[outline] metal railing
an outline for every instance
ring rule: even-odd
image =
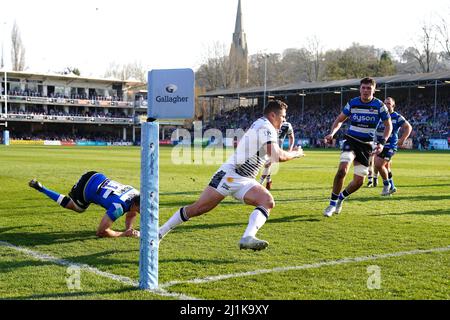
[[[57,105],[83,106],[90,107],[105,107],[128,108],[133,108],[136,102],[132,101],[117,101],[86,99],[79,99],[47,97],[24,96],[12,95],[8,95],[7,99],[9,103],[31,103]],[[0,101],[4,101],[4,95],[0,95]]]
[[[64,116],[48,115],[23,114],[9,113],[6,118],[4,114],[0,115],[3,119],[8,121],[43,122],[66,123],[71,123],[102,124],[116,124],[121,125],[126,124],[130,125],[136,123],[134,118],[123,118],[101,117],[78,116],[74,116],[66,115]]]

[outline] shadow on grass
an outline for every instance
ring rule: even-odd
[[[429,185],[399,185],[400,188],[419,188],[436,187],[446,187],[446,186],[450,187],[450,184],[431,184]]]
[[[175,192],[160,192],[160,196],[164,196],[181,195],[196,195],[200,196],[203,190],[199,190],[197,191],[193,191]]]
[[[294,202],[327,201],[327,198],[323,196],[307,196],[294,198],[292,197],[283,199],[276,196],[275,194],[275,203],[285,203]],[[160,205],[161,208],[176,207],[182,207],[193,203],[196,201],[188,201],[184,200],[178,201],[167,201],[161,200]],[[221,205],[242,205],[242,203],[238,201],[231,198],[227,198],[219,204],[219,209]]]
[[[160,259],[160,262],[165,263],[189,263],[193,265],[197,265],[201,267],[203,267],[206,265],[219,265],[234,264],[239,260],[231,259],[233,260],[215,259],[209,259],[189,258],[178,258],[174,259]]]
[[[135,257],[129,260],[126,260],[122,257],[118,257],[114,258],[114,255],[121,253],[139,252],[138,248],[134,249],[124,250],[115,250],[103,251],[85,255],[79,255],[67,258],[69,260],[72,262],[82,264],[86,264],[97,267],[101,266],[105,266],[116,265],[114,266],[123,265],[136,265],[139,261]]]
[[[389,213],[385,214],[381,213],[377,214],[373,214],[370,216],[392,216],[411,215],[429,215],[427,216],[436,215],[450,215],[450,209],[439,209],[441,210],[436,210],[418,211],[414,211],[398,213]]]
[[[134,292],[140,289],[132,287],[125,288],[112,290],[107,290],[91,292],[83,291],[76,291],[56,293],[42,294],[37,294],[25,296],[20,296],[9,298],[4,299],[6,300],[23,300],[46,299],[61,299],[80,298],[84,298],[92,296],[100,296],[106,294],[120,294]]]
[[[189,200],[173,201],[165,201],[160,199],[160,204],[159,204],[161,208],[165,208],[174,207],[179,208],[188,205],[192,204],[197,200],[191,201],[193,200],[187,201]],[[236,200],[232,200],[233,199],[229,198],[230,200],[224,200],[219,204],[219,208],[222,205],[242,205],[242,203]]]
[[[302,191],[321,190],[331,190],[332,186],[332,181],[331,181],[329,186],[319,187],[315,187],[307,186],[292,188],[281,188],[271,187],[273,188],[269,191],[272,193],[276,192],[295,191]]]
[[[193,230],[211,229],[218,228],[237,227],[235,226],[243,227],[246,225],[242,222],[236,222],[234,223],[220,223],[216,224],[212,223],[205,224],[189,225],[184,225],[178,229],[177,227],[177,232],[189,232]],[[269,218],[266,223],[267,224],[281,223],[298,222],[320,222],[321,220],[317,218],[311,218],[315,216],[306,216],[295,215],[291,216],[276,218]]]
[[[293,191],[297,191],[302,192],[300,191],[323,190],[327,190],[332,188],[330,186],[324,187],[311,187],[303,186],[305,187],[291,188],[273,188],[270,192],[276,194],[280,192]],[[173,192],[161,192],[159,196],[174,196],[178,195],[181,196],[195,195],[199,197],[203,191],[202,189],[197,191]],[[177,205],[183,206],[187,204],[185,201],[178,201],[166,202],[160,199],[162,205],[171,206],[179,206]],[[232,200],[230,201],[225,200],[220,203],[232,203],[241,204],[240,202]],[[312,199],[309,197],[304,197],[299,200],[308,199]],[[275,201],[282,201],[284,200],[279,200],[275,197]],[[296,201],[300,199],[295,199],[291,201]],[[320,198],[321,199],[324,197]]]
[[[96,267],[97,268],[107,267],[112,265],[117,266],[121,266],[121,265],[137,267],[139,261],[135,256],[127,260],[120,256],[115,256],[119,253],[139,252],[139,249],[132,249],[130,250],[115,250],[103,251],[85,255],[58,257],[56,258],[64,260],[73,264],[84,264]],[[0,274],[14,271],[20,268],[50,266],[57,266],[58,264],[52,261],[28,260],[23,260],[19,261],[0,261]]]
[[[96,239],[95,231],[91,231],[81,230],[82,231],[62,232],[15,232],[5,233],[6,231],[0,234],[0,240],[11,243],[15,245],[35,246],[40,245],[46,245],[66,243],[81,241],[91,239]],[[11,227],[12,231],[15,227]]]
[[[21,225],[21,226],[3,227],[0,228],[0,234],[8,232],[12,230],[28,228],[39,227],[44,226],[42,225]]]
[[[0,273],[6,273],[10,272],[15,271],[20,268],[35,267],[48,266],[52,266],[56,265],[53,262],[47,261],[29,260],[26,260],[22,261],[0,261]]]
[[[380,195],[378,195],[371,197],[360,197],[352,199],[353,198],[349,198],[350,201],[356,201],[363,202],[377,200],[393,200],[397,201],[401,200],[412,201],[433,201],[446,200],[450,200],[450,195],[424,195],[410,196],[399,194],[398,192],[393,195],[389,197],[384,197]]]
[[[327,199],[322,196],[313,196],[315,197],[309,196],[304,196],[306,197],[292,198],[292,197],[288,199],[275,199],[275,203],[280,202],[301,202],[314,201],[318,201],[320,202],[325,200]]]

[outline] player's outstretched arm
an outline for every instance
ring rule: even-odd
[[[137,215],[138,214],[134,211],[130,211],[126,213],[125,220],[125,226],[126,230],[133,229],[133,225],[136,219]]]
[[[333,138],[337,131],[341,128],[342,124],[346,121],[348,117],[342,112],[341,112],[332,125],[330,133],[326,136],[324,137],[325,143],[330,144],[332,143]]]
[[[111,228],[112,224],[114,223],[111,219],[107,214],[105,214],[102,219],[98,227],[96,234],[99,237],[109,237],[113,238],[120,237],[139,237],[139,231],[134,230],[132,229],[128,229],[124,232],[119,232],[112,229]]]
[[[291,151],[285,151],[280,148],[277,143],[269,143],[271,144],[267,144],[267,154],[269,155],[270,159],[274,160],[270,162],[284,162],[297,158],[304,156],[303,149],[300,147],[296,147]]]

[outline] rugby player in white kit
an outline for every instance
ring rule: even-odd
[[[263,226],[275,204],[273,197],[269,191],[258,183],[255,178],[268,159],[273,163],[287,161],[304,156],[303,150],[297,147],[290,151],[283,151],[278,144],[278,131],[286,118],[286,111],[288,107],[285,103],[279,100],[270,100],[264,110],[263,117],[255,121],[240,141],[234,154],[216,172],[208,185],[195,203],[181,208],[175,212],[171,218],[159,228],[159,238],[161,239],[174,228],[194,217],[199,216],[212,210],[227,196],[231,196],[244,203],[255,207],[250,215],[248,225],[239,243],[240,249],[263,250],[269,245],[267,241],[256,238],[257,231]]]

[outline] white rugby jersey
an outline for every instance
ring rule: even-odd
[[[282,146],[284,141],[286,137],[291,135],[294,134],[293,128],[290,122],[284,122],[281,127],[278,133],[279,139],[279,144],[281,148]]]
[[[239,142],[235,152],[227,161],[224,165],[231,167],[240,175],[246,177],[255,178],[262,167],[268,158],[265,147],[268,142],[277,143],[278,137],[278,132],[266,117],[262,117],[255,121],[250,128],[244,135]]]

